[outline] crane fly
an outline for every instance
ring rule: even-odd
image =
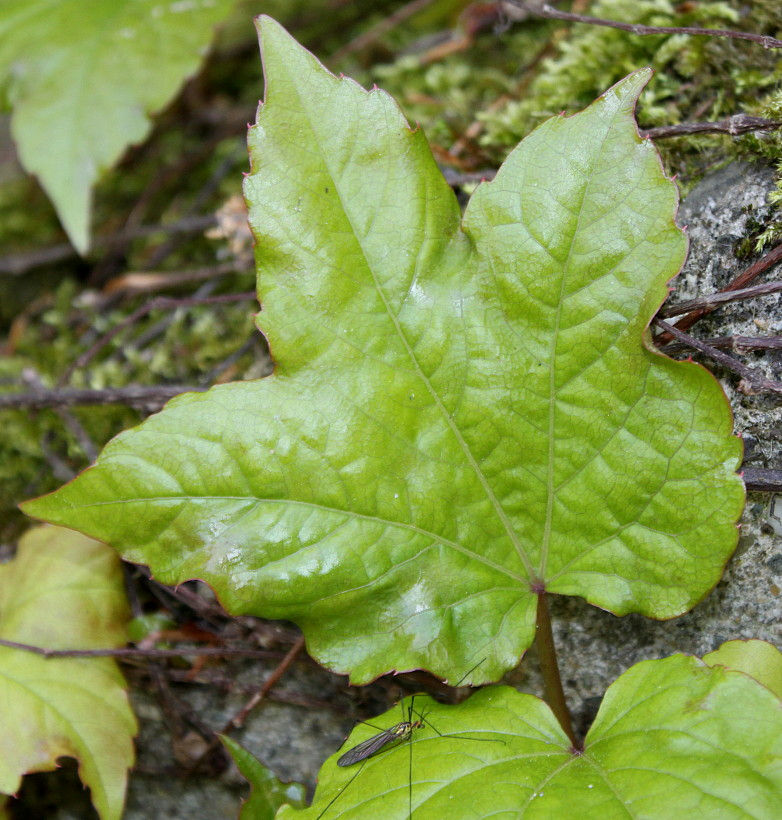
[[[356,772],[345,785],[326,806],[318,816],[317,820],[323,817],[338,798],[343,795],[358,776],[369,759],[404,742],[410,742],[408,769],[408,817],[412,817],[412,737],[415,730],[428,726],[440,737],[451,737],[457,739],[484,742],[505,742],[495,738],[479,738],[444,735],[428,720],[423,712],[417,712],[414,707],[415,699],[414,694],[408,707],[407,719],[379,732],[348,750],[337,761],[337,766],[345,768],[360,763],[361,765]]]
[[[410,739],[414,730],[421,727],[427,722],[422,715],[415,721],[403,721],[371,737],[352,748],[338,759],[337,765],[341,767],[348,767],[375,755],[384,749],[398,743]]]
[[[407,719],[383,730],[345,752],[337,761],[337,766],[345,768],[361,763],[360,767],[345,785],[332,799],[318,816],[317,820],[321,819],[328,811],[338,798],[344,794],[361,772],[368,759],[403,742],[411,740],[414,730],[428,724],[438,735],[442,734],[421,714],[414,711],[414,695],[408,708]],[[409,790],[412,790],[412,748],[411,746],[409,764]],[[413,721],[413,714],[417,715],[418,719]],[[410,803],[413,798],[410,794]]]

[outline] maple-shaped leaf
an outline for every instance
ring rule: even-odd
[[[109,168],[129,145],[142,141],[152,126],[150,115],[166,106],[188,75],[195,72],[212,37],[214,24],[229,12],[235,0],[191,0],[187,2],[160,2],[156,0],[4,0],[0,5],[0,95],[12,107],[11,129],[23,166],[37,176],[51,199],[74,246],[83,253],[89,245],[89,222],[92,188],[102,172]]]
[[[0,646],[0,702],[2,706],[0,737],[0,793],[15,794],[25,773],[55,770],[59,758],[65,756],[77,758],[81,780],[91,791],[92,801],[102,820],[118,820],[122,814],[128,769],[133,763],[133,745],[136,723],[126,695],[124,679],[111,658],[48,658],[22,650]],[[128,610],[120,563],[112,550],[75,532],[59,528],[40,527],[23,536],[15,559],[0,567],[0,639],[50,649],[104,649],[124,645]]]
[[[680,655],[636,664],[610,686],[581,750],[575,750],[545,702],[507,687],[486,687],[459,706],[444,706],[424,697],[414,698],[413,721],[426,718],[406,742],[350,767],[336,766],[341,753],[379,731],[364,724],[357,727],[342,750],[324,763],[312,808],[300,812],[285,806],[276,815],[281,820],[364,820],[370,816],[387,820],[429,820],[508,817],[541,820],[570,817],[651,820],[696,817],[712,820],[777,820],[782,802],[782,704],[777,696],[748,676],[719,666],[711,668],[697,658]],[[402,720],[398,707],[373,720],[375,727],[392,727]]]
[[[171,584],[198,577],[213,586],[228,611],[294,620],[304,629],[309,651],[321,662],[363,683],[388,670],[422,667],[451,680],[492,681],[515,664],[534,638],[537,596],[541,590],[578,596],[618,614],[634,612],[667,619],[690,609],[715,584],[736,543],[744,487],[736,471],[741,451],[726,400],[714,378],[699,365],[673,361],[645,347],[646,327],[685,258],[685,239],[673,222],[677,195],[651,143],[638,137],[632,109],[650,71],[633,73],[579,115],[545,122],[510,155],[493,182],[479,186],[462,221],[456,199],[436,166],[421,130],[411,129],[390,96],[333,76],[271,19],[260,18],[267,95],[249,139],[254,170],[245,183],[257,248],[260,327],[269,339],[277,370],[268,378],[177,398],[164,411],[109,444],[96,465],[53,495],[25,504],[28,513],[84,531],[115,546],[126,559],[148,564],[158,579]]]

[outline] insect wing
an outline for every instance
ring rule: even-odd
[[[337,762],[338,766],[345,767],[355,764],[376,754],[388,746],[405,739],[411,734],[413,728],[411,722],[402,722],[364,741],[351,749],[340,757]]]

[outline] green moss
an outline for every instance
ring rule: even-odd
[[[252,335],[252,302],[175,311],[157,311],[114,338],[87,368],[75,372],[69,386],[94,389],[166,383],[200,385],[205,372],[231,356]],[[51,387],[70,364],[108,330],[120,322],[148,296],[107,311],[94,293],[82,290],[77,282],[68,278],[56,288],[47,307],[31,317],[17,336],[13,354],[0,359],[0,390],[18,392],[24,369],[29,369],[44,386]],[[55,410],[39,411],[4,411],[0,434],[0,533],[21,519],[15,508],[19,501],[51,490],[88,465],[90,458],[75,435]],[[121,404],[70,408],[67,412],[77,419],[98,450],[114,435],[139,421],[139,413]],[[234,364],[233,378],[240,378],[252,365],[258,351],[248,351]],[[251,274],[244,281],[226,282],[234,291],[251,290]]]
[[[761,226],[749,237],[753,244],[752,251],[759,252],[770,246],[775,245],[782,239],[782,129],[768,131],[756,132],[742,138],[738,150],[743,157],[749,158],[762,157],[775,166],[776,172],[776,188],[768,195],[768,202],[772,207],[771,217],[765,225]],[[782,89],[778,88],[760,100],[752,113],[782,123]],[[782,60],[780,67],[775,73],[775,81],[782,84]]]
[[[687,118],[694,108],[708,98],[704,96],[708,90],[716,100],[718,90],[711,87],[705,51],[707,39],[677,35],[640,36],[610,28],[574,23],[567,37],[561,39],[556,48],[556,54],[543,63],[525,98],[513,102],[501,110],[480,115],[487,125],[483,141],[513,146],[543,120],[560,112],[580,109],[628,73],[644,66],[655,67],[656,75],[639,100],[639,121],[645,126],[677,123]],[[619,21],[655,26],[690,26],[723,27],[737,23],[738,14],[725,3],[692,3],[693,11],[680,14],[668,0],[604,0],[590,8],[590,15]]]

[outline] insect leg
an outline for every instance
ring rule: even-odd
[[[361,772],[367,760],[363,760],[362,764],[341,791],[338,792],[332,799],[318,816],[315,820],[320,820],[337,800],[345,793],[352,783]]]

